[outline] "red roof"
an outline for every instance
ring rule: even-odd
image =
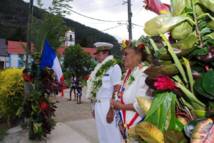
[[[88,53],[88,55],[89,53],[91,57],[95,57],[94,52],[95,54],[96,50],[95,48],[83,48],[84,52]],[[66,47],[59,47],[61,48],[57,48],[57,53],[62,56],[63,54],[64,56],[64,52]]]
[[[89,54],[93,57],[95,57],[95,55],[96,49],[94,48],[83,48],[85,52]]]
[[[59,47],[61,48],[57,48],[57,53],[62,56],[63,54],[64,56],[65,47]]]
[[[8,53],[11,54],[25,54],[25,49],[23,49],[27,46],[26,42],[12,41],[8,41]]]

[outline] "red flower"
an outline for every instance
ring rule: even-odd
[[[173,83],[173,79],[172,81],[168,76],[158,76],[155,81],[154,83],[154,87],[158,90],[163,90],[161,91],[166,90],[172,90],[176,89],[176,86],[174,82]]]
[[[47,102],[41,102],[40,105],[40,109],[43,111],[48,109],[48,107],[49,107]]]

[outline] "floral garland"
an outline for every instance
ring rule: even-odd
[[[87,92],[86,97],[92,100],[92,101],[96,99],[96,94],[99,88],[101,87],[102,83],[102,78],[105,73],[106,73],[109,68],[113,66],[117,63],[113,56],[108,56],[104,61],[96,66],[94,70],[91,74],[87,82]]]
[[[135,80],[136,79],[141,75],[148,66],[147,66],[143,63],[140,64],[136,67],[134,69],[128,79],[126,87],[127,86],[128,86],[132,84]]]

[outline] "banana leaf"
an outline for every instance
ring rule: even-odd
[[[174,130],[182,130],[182,127],[180,123],[179,125],[179,121],[176,120],[175,111],[176,96],[174,93],[170,92],[166,92],[162,93],[158,93],[153,100],[151,107],[146,116],[144,121],[150,122],[151,123],[158,127],[161,131],[165,131],[169,129],[167,128]]]
[[[186,0],[171,0],[171,8],[173,16],[177,16],[182,14],[181,13],[184,11],[186,4]]]
[[[184,22],[183,22],[178,25],[172,29],[171,34],[171,35],[174,39],[179,40],[186,38],[191,32],[192,34],[193,27],[189,24],[190,23],[186,21]]]
[[[213,12],[214,12],[214,1],[212,0],[199,0],[200,4],[201,4],[208,9]]]
[[[148,35],[153,36],[158,36],[159,34],[163,34],[170,31],[173,27],[182,22],[189,19],[188,17],[180,16],[174,16],[174,17],[170,15],[160,15],[146,22],[144,30]]]

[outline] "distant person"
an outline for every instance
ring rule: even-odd
[[[87,82],[87,93],[86,97],[90,99],[94,102],[94,105],[93,114],[95,118],[97,130],[98,135],[99,143],[121,143],[122,141],[119,129],[114,118],[114,111],[115,110],[110,107],[110,101],[114,98],[114,94],[119,90],[122,73],[121,74],[121,69],[118,64],[116,64],[114,57],[110,54],[110,50],[113,46],[112,44],[104,42],[98,42],[94,44],[96,48],[97,52],[94,54],[96,54],[96,58],[99,62],[92,73],[91,74]]]
[[[69,101],[73,100],[72,99],[72,94],[74,94],[74,101],[76,98],[76,93],[77,87],[76,89],[77,83],[77,78],[75,76],[71,76],[71,79],[70,92],[69,96],[70,95]]]
[[[81,82],[78,77],[76,80],[76,84],[77,98],[77,104],[81,104],[82,91],[82,87]]]

